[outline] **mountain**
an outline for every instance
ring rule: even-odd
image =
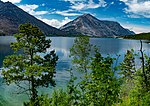
[[[61,27],[60,26],[60,30],[65,31],[70,34],[75,35],[79,35],[79,34],[91,36],[106,37],[123,36],[128,35],[132,35],[135,33],[131,31],[122,27],[118,22],[110,21],[104,21],[100,20],[89,14],[85,14],[83,15],[78,17],[74,20]]]
[[[45,34],[46,35],[65,35],[66,33],[47,24],[37,19],[33,16],[31,15],[19,8],[15,5],[9,2],[5,2],[5,3],[1,1],[0,2],[0,35],[13,35],[13,34],[18,32],[18,27],[20,24],[29,23],[30,23],[39,27]]]

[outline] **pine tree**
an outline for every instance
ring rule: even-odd
[[[56,55],[54,50],[49,52],[48,53],[47,48],[50,48],[51,44],[50,46],[51,41],[50,39],[46,40],[46,38],[42,32],[38,29],[39,28],[28,23],[27,24],[23,24],[19,26],[19,33],[15,35],[16,41],[10,45],[13,50],[14,50],[14,54],[6,57],[3,62],[3,68],[2,75],[5,80],[5,82],[9,85],[13,83],[15,83],[18,87],[23,88],[23,92],[28,92],[32,101],[36,101],[35,100],[38,95],[38,91],[37,88],[41,86],[42,87],[48,87],[49,85],[54,86],[55,86],[55,82],[53,78],[54,78],[55,70],[56,63],[58,59],[58,56]],[[22,82],[24,82],[28,84],[28,86],[24,87],[22,86]]]

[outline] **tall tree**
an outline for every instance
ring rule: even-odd
[[[73,99],[77,102],[73,104],[75,105],[88,106],[108,106],[118,101],[119,94],[120,88],[120,83],[117,77],[116,77],[112,67],[114,59],[109,57],[102,57],[97,48],[91,44],[90,45],[89,38],[90,37],[80,37],[76,38],[72,47],[70,51],[71,52],[72,60],[74,64],[77,68],[77,70],[84,72],[82,80],[77,84],[77,86],[70,86],[72,93],[77,93],[77,94]],[[78,89],[80,90],[76,91],[78,87]]]
[[[119,99],[120,83],[119,79],[116,77],[112,67],[114,59],[108,56],[109,57],[104,57],[98,52],[96,52],[94,57],[92,58],[91,67],[91,73],[87,76],[88,78],[88,80],[86,80],[82,81],[82,86],[85,92],[85,99],[86,99],[84,103],[85,106],[110,106],[117,102],[118,102]]]
[[[17,42],[11,43],[11,47],[14,51],[14,54],[5,58],[3,62],[3,69],[2,73],[3,77],[8,85],[12,83],[14,83],[18,86],[24,89],[23,92],[28,92],[32,101],[36,101],[35,100],[38,95],[38,93],[37,88],[41,86],[43,87],[47,87],[50,85],[55,86],[55,82],[53,78],[55,73],[55,69],[56,63],[58,59],[58,56],[56,55],[54,50],[49,52],[48,53],[47,48],[51,48],[50,47],[51,40],[46,40],[46,38],[42,32],[38,28],[38,27],[32,25],[28,23],[27,24],[23,24],[19,26],[19,34],[17,34],[15,35],[16,41]],[[28,88],[26,87],[21,86],[21,82],[24,82],[28,84]],[[18,51],[21,51],[21,53],[18,53]]]
[[[70,50],[70,57],[74,58],[72,59],[72,63],[74,64],[77,69],[78,70],[82,72],[87,72],[87,68],[89,64],[90,60],[89,62],[90,58],[90,54],[92,51],[92,44],[89,43],[89,39],[90,41],[89,37],[85,36],[86,37],[77,37],[74,41],[74,43],[71,49]]]
[[[135,72],[136,72],[136,68],[135,65],[136,67],[135,62],[135,57],[134,50],[127,50],[127,52],[124,57],[124,59],[122,63],[120,63],[120,67],[121,71],[120,74],[124,75],[122,77],[127,79],[128,80],[132,80]]]

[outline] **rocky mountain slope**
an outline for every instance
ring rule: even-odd
[[[28,23],[30,23],[37,26],[47,35],[65,35],[65,32],[62,31],[51,26],[50,26],[47,24],[37,19],[31,15],[19,8],[15,5],[9,2],[5,2],[5,3],[1,1],[0,2],[0,35],[13,35],[13,34],[18,32],[18,28],[19,24]]]
[[[65,31],[70,34],[74,35],[78,35],[79,34],[91,36],[106,37],[110,37],[121,36],[130,35],[134,34],[134,32],[124,28],[117,22],[111,21],[104,21],[100,20],[89,14],[85,14],[83,15],[78,17],[74,20],[61,27],[60,30]]]

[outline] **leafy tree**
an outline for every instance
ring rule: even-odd
[[[22,88],[23,88],[23,92],[28,92],[32,101],[36,101],[35,100],[38,95],[38,93],[37,88],[41,86],[43,87],[47,87],[50,85],[55,86],[55,82],[53,78],[55,73],[55,69],[56,63],[58,59],[58,55],[57,57],[54,50],[49,52],[47,52],[47,48],[51,48],[50,47],[51,40],[46,40],[46,38],[42,32],[38,29],[39,28],[28,23],[27,24],[23,24],[19,26],[19,34],[17,34],[15,35],[16,41],[17,42],[11,43],[11,47],[14,51],[14,54],[5,58],[3,62],[3,69],[2,73],[3,77],[8,85],[12,83],[14,83],[18,86]],[[28,84],[28,86],[23,87],[21,82],[24,82]],[[18,51],[22,51],[21,52],[19,55]]]
[[[39,96],[33,101],[30,100],[29,102],[25,103],[24,102],[24,106],[53,106],[51,105],[50,104],[50,97],[49,99],[48,95],[43,95]]]
[[[135,68],[135,57],[134,52],[133,50],[129,51],[129,49],[125,55],[124,61],[122,62],[120,67],[121,71],[121,76],[123,76],[124,77],[122,86],[121,93],[122,103],[120,103],[120,106],[126,106],[128,104],[130,106],[149,106],[150,104],[149,98],[150,92],[149,93],[150,87],[150,68],[150,59],[146,54],[144,57],[144,53],[142,49],[142,43],[141,41],[141,46],[140,51],[141,55],[140,60],[141,58],[141,68],[139,65],[138,68]]]
[[[88,80],[84,80],[86,81],[82,82],[82,86],[85,92],[85,96],[86,100],[85,102],[85,106],[109,106],[119,101],[120,86],[120,82],[119,81],[115,75],[115,74],[112,67],[113,62],[113,58],[108,57],[104,57],[98,52],[97,51],[95,55],[92,59],[91,67],[90,69],[92,70],[90,74],[88,76]]]
[[[70,79],[67,86],[68,102],[69,100],[68,105],[71,106],[69,105],[73,106],[71,105],[75,106],[80,105],[78,104],[82,102],[80,101],[84,101],[80,99],[82,99],[81,90],[80,92],[79,88],[78,84],[79,85],[78,83],[76,84],[77,77],[75,77],[73,72],[71,71],[73,70],[69,70],[70,74]]]
[[[145,73],[144,75],[143,70],[141,75],[142,77],[141,83],[143,87],[144,88],[146,89],[146,92],[150,91],[150,56],[149,58],[146,54],[144,57],[145,57],[145,63],[144,70],[145,68]],[[146,83],[145,80],[145,76],[146,78]]]
[[[72,87],[75,91],[77,88],[82,90],[75,95],[81,95],[79,96],[74,96],[78,99],[76,105],[89,106],[98,106],[96,105],[103,106],[107,106],[117,102],[119,94],[120,87],[120,83],[118,79],[116,77],[112,67],[113,62],[113,58],[107,57],[102,57],[97,48],[91,44],[90,45],[89,38],[87,37],[79,37],[75,39],[74,44],[70,51],[73,58],[73,62],[77,68],[76,70],[79,71],[77,70],[84,72],[83,75],[84,78],[76,85],[79,87],[73,86]],[[93,57],[94,55],[94,59]]]
[[[142,57],[139,58],[143,61],[141,61],[141,67],[136,68],[135,59],[135,55],[133,50],[128,50],[125,55],[124,58],[123,62],[120,64],[119,69],[121,70],[120,73],[121,78],[117,76],[114,70],[113,65],[115,59],[108,56],[107,57],[103,57],[94,46],[90,44],[89,39],[89,37],[80,37],[76,38],[73,46],[70,51],[74,66],[76,66],[75,71],[81,71],[83,75],[81,80],[77,80],[80,82],[76,83],[76,80],[80,77],[75,77],[72,71],[74,71],[74,70],[70,71],[71,78],[69,82],[68,83],[67,90],[63,91],[62,89],[60,90],[55,90],[52,95],[52,97],[48,98],[48,96],[38,96],[34,102],[30,101],[29,103],[25,104],[25,106],[34,106],[32,105],[41,106],[117,106],[149,106],[150,104],[150,91],[149,93],[150,87],[150,59],[146,54],[144,58],[144,54],[142,50],[142,48],[140,52],[142,52]],[[147,79],[145,84],[145,75]]]
[[[77,70],[83,72],[87,72],[88,67],[90,60],[89,62],[90,58],[90,55],[92,50],[92,46],[89,42],[90,38],[89,40],[89,37],[85,36],[83,37],[77,37],[74,41],[74,43],[71,49],[70,50],[70,57],[72,57],[72,62],[75,66]]]
[[[74,43],[71,49],[70,50],[70,57],[72,57],[72,62],[75,67],[72,68],[73,70],[79,72],[83,72],[81,73],[83,77],[80,79],[82,79],[79,83],[75,85],[75,83],[74,83],[77,78],[76,76],[75,78],[72,72],[71,75],[72,77],[69,83],[69,84],[68,88],[69,87],[68,91],[69,89],[69,94],[73,100],[72,99],[74,105],[84,105],[85,97],[85,89],[84,91],[83,86],[85,85],[81,84],[88,80],[88,77],[87,77],[89,73],[88,72],[90,68],[91,58],[92,52],[95,52],[92,50],[95,50],[94,46],[91,43],[90,45],[90,41],[89,37],[85,36],[79,36],[81,37],[77,37],[74,41]],[[75,93],[79,92],[78,93],[78,94]],[[74,101],[79,101],[77,102]],[[79,89],[81,90],[78,90]]]
[[[124,75],[121,77],[126,78],[128,78],[126,79],[131,80],[133,78],[133,74],[136,72],[135,63],[135,57],[134,50],[129,51],[131,50],[127,50],[127,52],[124,57],[124,59],[122,63],[120,63],[120,67],[121,71],[120,74]]]

